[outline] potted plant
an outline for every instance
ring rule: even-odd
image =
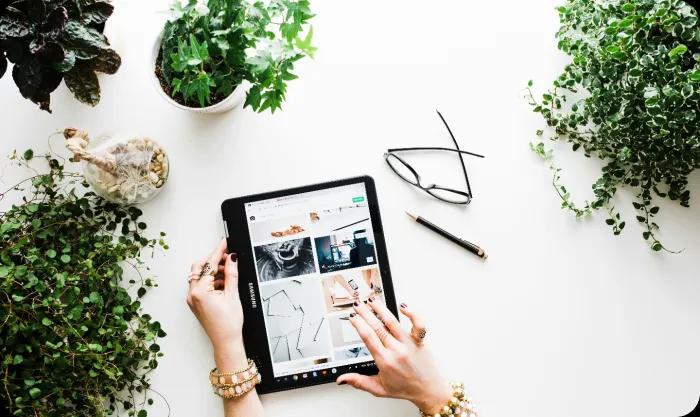
[[[22,95],[38,105],[43,110],[50,112],[50,94],[64,81],[69,89],[79,101],[94,106],[100,101],[100,87],[96,73],[114,74],[120,68],[121,58],[110,46],[102,32],[105,23],[113,11],[113,7],[108,0],[14,0],[0,15],[0,78],[8,71],[8,60],[13,63],[12,76]]]
[[[567,189],[560,181],[560,169],[552,163],[552,154],[541,140],[531,145],[536,152],[548,161],[553,173],[553,184],[562,202],[562,207],[581,217],[602,209],[607,213],[606,222],[618,236],[626,225],[613,203],[614,195],[623,188],[635,191],[636,220],[642,227],[642,236],[654,251],[667,250],[658,237],[659,228],[655,219],[660,209],[654,200],[668,198],[687,208],[691,202],[687,176],[700,167],[700,28],[697,11],[682,0],[640,0],[599,2],[587,0],[568,0],[559,9],[561,27],[557,34],[559,48],[573,59],[540,100],[535,99],[531,90],[528,96],[535,112],[541,114],[554,133],[553,138],[570,142],[574,151],[580,150],[588,157],[594,156],[606,162],[601,176],[592,186],[594,198],[580,206],[573,202]]]
[[[178,108],[201,113],[219,113],[231,110],[245,100],[244,107],[250,106],[254,111],[278,110],[285,99],[287,82],[298,77],[293,72],[295,62],[307,56],[312,57],[316,49],[312,46],[313,29],[307,22],[313,17],[308,0],[276,0],[252,3],[245,0],[177,0],[172,7],[172,16],[155,42],[152,54],[154,73],[153,81],[162,97]]]

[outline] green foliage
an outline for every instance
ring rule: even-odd
[[[22,95],[40,106],[42,110],[50,111],[50,95],[65,78],[67,86],[79,101],[94,106],[100,102],[100,90],[96,72],[115,74],[121,64],[121,57],[110,48],[107,39],[102,33],[102,27],[114,10],[109,0],[14,0],[0,15],[0,78],[7,70],[7,59],[14,64],[12,76]]]
[[[204,107],[228,96],[244,79],[253,84],[247,94],[245,105],[259,112],[269,109],[273,112],[280,107],[285,98],[287,82],[297,78],[293,71],[295,62],[306,56],[313,56],[316,50],[312,45],[313,30],[307,23],[313,17],[308,0],[275,0],[251,3],[245,0],[177,0],[172,8],[173,19],[165,25],[162,45],[161,68],[163,77],[170,87],[173,97],[179,97],[186,105]]]
[[[142,234],[141,211],[133,207],[125,209],[89,192],[81,194],[81,187],[86,186],[82,175],[64,171],[62,163],[44,154],[49,169],[44,173],[39,172],[0,195],[0,200],[12,191],[24,194],[22,205],[14,205],[0,216],[0,399],[14,416],[73,417],[92,417],[116,414],[145,416],[144,404],[149,385],[148,373],[157,366],[161,354],[158,339],[165,336],[160,324],[141,312],[141,299],[156,282],[142,274],[147,270],[140,258],[143,251],[165,246],[162,233],[160,239],[149,239]],[[28,168],[34,152],[28,151],[21,157],[12,158]],[[122,266],[127,266],[138,278],[127,281]]]
[[[644,227],[643,236],[654,251],[667,250],[657,237],[658,225],[653,221],[660,209],[654,203],[655,198],[668,198],[689,207],[688,175],[700,165],[700,29],[697,11],[681,0],[569,0],[559,10],[561,27],[557,34],[559,48],[573,60],[538,102],[528,86],[530,102],[536,113],[540,113],[555,133],[554,139],[562,139],[571,143],[574,151],[582,150],[587,157],[595,156],[606,162],[601,177],[593,184],[594,200],[579,208],[572,202],[569,194],[559,180],[560,169],[551,164],[551,155],[540,141],[532,146],[536,153],[549,161],[554,174],[554,186],[563,201],[562,206],[580,217],[604,208],[609,213],[606,222],[617,236],[625,226],[611,202],[620,187],[635,189],[637,200],[634,204],[637,221]]]

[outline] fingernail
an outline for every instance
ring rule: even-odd
[[[372,297],[371,297],[367,300],[370,302],[374,302],[374,298]]]
[[[352,304],[357,307],[358,305],[359,307],[359,303],[357,301]]]
[[[340,381],[336,384],[341,385],[345,385],[346,383],[346,381]]]
[[[350,316],[351,318],[356,316],[356,314],[355,313],[351,313]]]
[[[231,261],[236,262],[237,260],[237,253],[231,253],[230,256]]]
[[[407,308],[407,305],[405,303],[401,303],[401,307],[403,308]]]
[[[368,302],[368,300],[363,301],[364,304],[367,304]]]

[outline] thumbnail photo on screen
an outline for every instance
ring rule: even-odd
[[[320,272],[323,273],[359,267],[376,264],[376,259],[374,243],[372,235],[368,230],[363,228],[352,231],[316,238],[315,243]]]
[[[277,283],[261,286],[261,292],[271,354],[275,363],[330,356],[330,334],[318,284],[312,280],[301,280],[294,279]]]
[[[267,282],[279,279],[288,278],[315,273],[316,272],[311,244],[311,238],[305,238],[289,240],[282,242],[263,245],[254,247],[259,280],[261,282]]]

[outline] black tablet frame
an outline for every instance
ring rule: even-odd
[[[362,183],[366,190],[377,256],[377,265],[380,271],[386,304],[390,311],[398,317],[398,313],[377,196],[374,180],[369,176],[361,176],[288,189],[229,199],[223,202],[221,207],[229,252],[237,254],[239,270],[239,287],[244,315],[243,337],[247,355],[256,362],[263,380],[257,387],[258,394],[263,394],[288,390],[334,382],[339,375],[352,372],[367,375],[376,375],[378,370],[373,360],[350,365],[327,368],[323,371],[309,372],[305,375],[298,375],[296,381],[293,376],[274,378],[272,370],[272,361],[268,344],[267,333],[264,329],[264,320],[254,258],[245,210],[245,204],[247,203]]]

